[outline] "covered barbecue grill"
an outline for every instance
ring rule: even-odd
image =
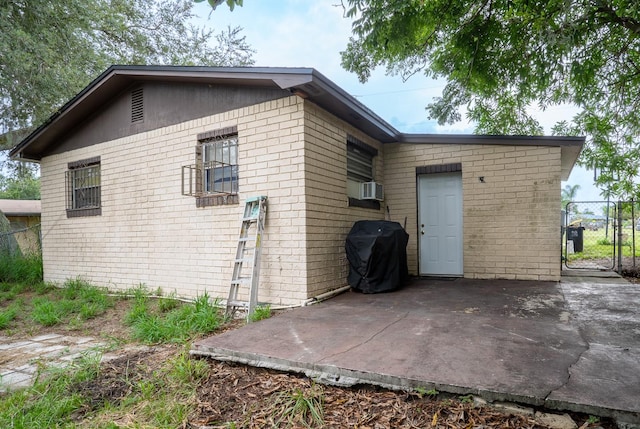
[[[409,236],[399,223],[387,221],[366,221],[362,220],[355,223],[347,237],[345,247],[350,269],[349,268],[348,282],[351,287],[364,293],[374,293],[394,290],[400,287],[408,278],[408,273],[406,251]]]

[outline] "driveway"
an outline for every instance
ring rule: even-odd
[[[610,417],[629,423],[640,424],[640,285],[631,284],[618,277],[606,278],[587,277],[578,273],[559,282],[455,279],[418,279],[396,292],[368,295],[350,291],[317,305],[295,309],[266,320],[196,342],[191,353],[251,365],[304,373],[325,383],[344,385],[363,383],[403,389],[420,387],[458,394],[474,394],[489,400],[501,400]]]

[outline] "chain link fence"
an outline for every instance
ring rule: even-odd
[[[566,205],[563,215],[562,233],[563,253],[563,259],[567,268],[576,269],[614,270],[620,272],[636,272],[639,268],[640,258],[640,250],[636,245],[636,236],[640,235],[640,205],[636,202],[588,201],[584,202],[571,202]]]
[[[22,221],[15,221],[11,222],[0,211],[0,257],[10,257],[24,255],[41,255],[41,231],[39,223],[30,225]]]

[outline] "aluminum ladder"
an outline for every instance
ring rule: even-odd
[[[260,255],[266,215],[267,201],[267,196],[260,196],[247,199],[241,221],[241,226],[230,289],[226,305],[226,317],[232,317],[239,308],[247,311],[247,321],[255,310],[257,305],[260,267]],[[242,286],[249,288],[249,301],[242,301],[238,299],[239,291]]]

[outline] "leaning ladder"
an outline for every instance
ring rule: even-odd
[[[259,279],[261,246],[266,214],[266,196],[258,196],[246,200],[244,212],[241,221],[241,226],[230,289],[226,307],[226,317],[232,317],[238,309],[247,309],[247,319],[254,311],[257,305]],[[239,289],[243,286],[249,286],[249,302],[238,300]],[[243,268],[250,268],[249,274],[243,274]],[[244,265],[249,263],[250,267]]]

